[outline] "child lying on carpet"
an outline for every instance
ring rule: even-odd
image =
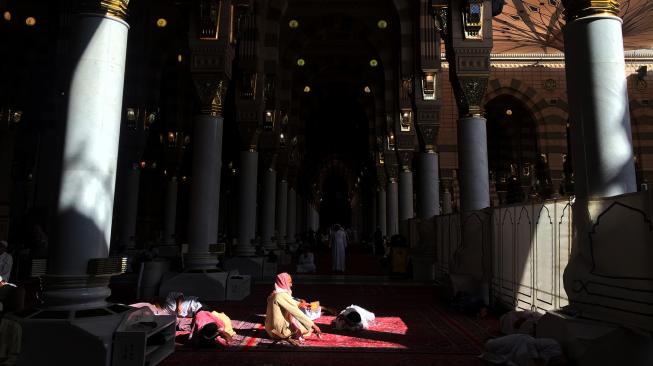
[[[359,306],[355,305],[350,305],[339,313],[337,317],[332,321],[332,325],[339,330],[345,330],[356,331],[369,328],[370,323],[376,319],[374,314]]]

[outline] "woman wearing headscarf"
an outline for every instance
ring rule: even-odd
[[[265,328],[270,337],[276,340],[285,340],[298,347],[302,341],[304,336],[308,336],[314,332],[320,337],[321,331],[300,309],[297,301],[292,298],[292,280],[289,274],[284,272],[277,275],[275,282],[275,289],[267,299],[267,308],[266,313]]]

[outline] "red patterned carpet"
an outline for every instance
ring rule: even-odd
[[[322,339],[312,336],[299,348],[272,342],[263,328],[265,300],[270,290],[270,285],[257,285],[246,301],[218,304],[234,321],[234,327],[238,335],[229,347],[217,349],[196,349],[180,345],[175,353],[164,362],[163,366],[190,365],[230,365],[247,366],[251,365],[270,366],[308,364],[312,366],[385,365],[483,365],[476,357],[480,353],[485,340],[496,335],[497,321],[493,318],[477,319],[456,313],[440,301],[435,287],[393,284],[383,285],[312,285],[297,283],[294,288],[294,295],[311,300],[319,300],[328,307],[339,309],[353,303],[376,313],[377,321],[367,330],[355,333],[334,330],[330,323],[332,316],[324,316],[316,321],[324,333]]]

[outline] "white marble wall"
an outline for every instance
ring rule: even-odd
[[[574,207],[575,227],[578,232],[564,277],[564,283],[572,303],[587,317],[630,327],[642,328],[650,332],[653,328],[653,257],[653,199],[651,191],[646,191],[592,200],[587,205],[577,202]]]
[[[567,198],[530,204],[520,204],[461,214],[435,216],[435,256],[436,277],[440,279],[451,273],[467,275],[483,281],[491,279],[491,299],[513,308],[543,312],[572,304],[585,317],[653,331],[653,231],[653,192],[648,191],[573,203]]]
[[[539,204],[515,205],[494,209],[492,220],[492,271],[493,275],[492,288],[495,299],[506,305],[520,309],[542,311],[551,310],[569,304],[562,280],[563,272],[567,264],[571,247],[571,202],[567,199],[547,201]]]
[[[571,203],[567,198],[538,204],[515,205],[467,213],[462,219],[460,214],[442,215],[436,217],[436,272],[439,279],[449,273],[471,275],[478,280],[486,280],[491,277],[491,294],[494,300],[515,308],[544,311],[567,305],[568,301],[562,281],[564,269],[568,261],[571,244]]]

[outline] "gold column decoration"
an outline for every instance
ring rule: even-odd
[[[81,2],[80,8],[81,12],[88,12],[99,13],[118,18],[122,20],[126,18],[129,0],[86,0]]]
[[[256,152],[258,148],[258,141],[262,130],[260,127],[256,126],[252,126],[252,127],[247,128],[247,139],[246,143],[247,147],[250,152]]]
[[[196,85],[201,103],[200,110],[202,114],[218,117],[222,116],[225,93],[226,93],[226,86],[223,80],[207,81],[209,80],[204,80],[200,81],[196,81]]]
[[[412,154],[408,152],[402,152],[399,156],[401,167],[402,172],[411,172],[411,168]]]
[[[563,0],[562,2],[565,8],[564,12],[566,21],[569,22],[579,18],[594,15],[598,15],[602,14],[607,15],[617,16],[620,10],[618,0]]]
[[[488,76],[484,74],[472,75],[466,74],[464,75],[460,74],[458,79],[464,100],[468,109],[467,116],[479,116],[482,114],[483,104],[483,100],[487,86],[488,80]]]
[[[398,181],[398,168],[399,168],[396,164],[392,164],[390,165],[386,165],[386,170],[387,178],[389,183],[397,183]]]

